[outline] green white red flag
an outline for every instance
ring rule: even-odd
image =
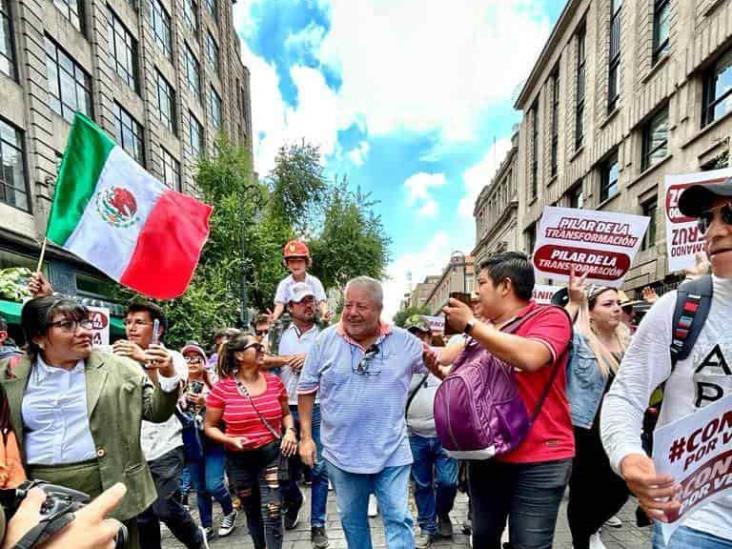
[[[47,239],[66,249],[120,283],[147,296],[159,299],[172,299],[184,293],[194,273],[203,246],[208,237],[211,207],[191,197],[169,189],[145,170],[86,116],[76,113],[57,181],[46,234]]]

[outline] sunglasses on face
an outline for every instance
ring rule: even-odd
[[[189,364],[194,364],[196,363],[203,362],[202,358],[198,356],[186,356],[185,358],[185,362]]]
[[[269,330],[267,329],[264,329],[260,330],[255,330],[255,334],[258,336],[262,336],[268,334]]]
[[[373,375],[377,375],[381,372],[373,372],[369,371],[369,367],[371,362],[380,350],[377,344],[373,344],[365,351],[363,356],[353,371],[357,374],[366,376]]]
[[[719,211],[720,218],[723,223],[727,225],[732,225],[732,202],[728,202],[728,203],[712,208],[701,213],[697,221],[697,225],[699,230],[702,234],[706,234],[713,221],[715,211]]]
[[[79,327],[85,330],[91,330],[93,327],[93,323],[90,319],[79,320],[79,321],[71,319],[65,319],[58,321],[49,323],[49,326],[53,326],[58,327],[65,332],[71,333],[75,333]]]

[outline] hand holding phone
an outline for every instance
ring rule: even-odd
[[[159,319],[154,319],[153,324],[152,339],[151,344],[155,345],[159,344],[160,336],[160,323]]]

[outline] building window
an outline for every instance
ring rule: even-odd
[[[703,101],[702,126],[705,126],[729,112],[732,105],[732,49],[725,53],[705,77]]]
[[[218,4],[217,0],[205,0],[205,3],[208,11],[211,16],[214,20],[218,20]]]
[[[176,122],[175,95],[175,91],[159,71],[156,75],[156,82],[157,104],[160,119],[164,126],[175,135],[177,126]]]
[[[192,112],[189,111],[189,128],[188,143],[192,156],[196,158],[200,157],[203,151],[204,147],[203,128],[200,122],[195,117]]]
[[[535,102],[531,109],[531,151],[532,151],[529,195],[532,199],[536,197],[538,192],[538,165],[539,147],[538,143],[539,139],[539,133],[538,126],[539,122],[538,113],[538,102]]]
[[[219,66],[220,60],[219,48],[215,41],[215,39],[209,31],[206,38],[206,57],[207,63],[217,76],[219,73]]]
[[[655,197],[642,204],[642,215],[650,218],[648,227],[643,239],[641,246],[641,250],[645,250],[649,249],[655,245],[656,241],[657,206],[657,197]]]
[[[575,116],[575,149],[577,150],[583,145],[584,133],[584,117],[585,95],[585,79],[586,53],[585,49],[586,37],[586,30],[583,25],[576,35],[577,51],[576,93]]]
[[[171,19],[160,0],[150,0],[150,15],[151,25],[153,30],[154,40],[161,48],[167,58],[171,58],[172,45],[171,26]]]
[[[183,4],[184,8],[183,12],[183,16],[186,27],[193,33],[196,34],[198,31],[198,19],[197,8],[195,0],[183,0]]]
[[[27,184],[25,172],[25,164],[22,132],[4,121],[0,119],[0,201],[23,210],[29,211],[29,205]]]
[[[134,159],[140,164],[144,166],[144,146],[142,126],[124,109],[115,101],[113,111],[115,122],[115,138],[120,146]]]
[[[111,62],[118,76],[131,88],[136,91],[139,89],[138,83],[137,62],[137,42],[114,13],[110,9],[109,14],[110,18],[109,35]]]
[[[221,98],[212,86],[209,92],[209,112],[210,120],[213,126],[218,129],[221,127],[222,113],[222,102]]]
[[[200,102],[201,98],[200,79],[200,65],[187,44],[183,49],[183,71],[188,88]]]
[[[585,197],[583,185],[583,181],[579,181],[569,192],[569,208],[575,208],[580,209],[584,207],[585,203]]]
[[[53,3],[70,22],[74,28],[83,33],[83,9],[81,0],[53,0]]]
[[[525,237],[527,248],[528,257],[532,257],[536,241],[536,225],[537,224],[533,223],[526,229],[525,233]]]
[[[16,75],[15,60],[13,42],[13,35],[12,28],[7,0],[0,0],[0,33],[2,34],[0,37],[0,72],[11,78],[15,79]]]
[[[652,63],[655,65],[657,61],[663,57],[668,53],[670,42],[669,38],[670,30],[670,25],[671,11],[670,0],[655,0],[654,4],[653,27],[653,48]]]
[[[558,171],[558,152],[559,130],[559,100],[560,84],[559,71],[557,68],[551,77],[552,85],[551,125],[551,177],[556,176]]]
[[[51,109],[69,122],[73,121],[75,110],[91,117],[92,110],[91,93],[91,78],[89,74],[56,44],[46,36],[45,41],[47,75]]]
[[[170,188],[177,191],[181,191],[181,176],[180,163],[165,149],[161,147],[161,157],[162,165],[163,183]]]
[[[609,59],[608,88],[608,112],[610,112],[615,108],[619,93],[619,88],[620,72],[619,68],[620,62],[620,49],[621,19],[620,17],[622,4],[622,0],[611,0],[610,36]]]
[[[600,183],[600,203],[618,194],[619,165],[617,151],[616,151],[601,164]]]
[[[645,170],[656,164],[665,158],[668,153],[668,105],[651,117],[643,129],[643,145],[641,169]]]

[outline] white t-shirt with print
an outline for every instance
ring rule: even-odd
[[[293,285],[297,283],[291,274],[280,281],[277,288],[275,298],[275,303],[282,304],[287,304],[290,300],[290,290]],[[303,282],[309,286],[315,297],[316,302],[324,301],[327,299],[324,288],[320,280],[316,277],[306,273],[305,278]]]

